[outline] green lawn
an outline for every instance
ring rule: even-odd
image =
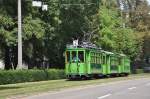
[[[97,84],[99,84],[112,82],[126,80],[142,78],[150,77],[150,74],[137,74],[135,75],[131,75],[127,77],[120,77],[114,78],[102,79],[92,80],[76,81],[66,81],[65,79],[61,80],[52,80],[48,81],[34,82],[24,83],[14,84],[4,85],[0,85],[0,99],[4,99],[8,97],[16,96],[21,95],[27,95],[36,94],[40,92],[53,91],[61,90],[61,89],[74,87],[81,86],[89,85],[94,84],[92,85]]]

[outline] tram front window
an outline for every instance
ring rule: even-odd
[[[79,51],[78,53],[78,57],[80,61],[80,62],[84,62],[84,51]]]
[[[66,55],[67,60],[65,61],[70,62],[70,52],[68,51],[67,50]]]
[[[84,62],[84,51],[77,51],[79,52],[75,51],[72,51],[72,62],[80,62],[78,63]],[[78,54],[77,55],[77,53],[78,53]]]
[[[80,60],[77,55],[77,52],[76,51],[72,51],[72,62],[79,62]]]

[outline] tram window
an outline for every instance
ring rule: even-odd
[[[96,63],[97,65],[99,61],[98,60],[98,56],[96,56]]]
[[[76,51],[72,51],[72,62],[77,62],[78,58],[77,56],[77,52]]]
[[[78,57],[80,61],[80,62],[84,62],[84,51],[79,51],[78,53]]]
[[[100,64],[102,64],[102,59],[103,61],[102,57],[102,53],[100,56]]]
[[[111,66],[115,64],[114,61],[113,57],[111,57],[111,61],[110,62]]]
[[[100,64],[102,64],[102,55],[100,55]]]
[[[95,57],[91,56],[91,63],[94,63],[94,58]]]
[[[70,52],[67,51],[66,53],[67,57],[66,55],[67,61],[68,62],[70,62]]]
[[[119,62],[117,58],[115,58],[115,65],[119,65]]]
[[[104,58],[102,60],[103,62],[104,65],[106,63],[105,58],[105,56],[101,56]]]
[[[111,66],[115,66],[119,64],[117,63],[119,63],[115,57],[112,57],[111,60]]]
[[[121,58],[117,59],[119,60],[119,65],[123,64],[122,63],[122,59]]]

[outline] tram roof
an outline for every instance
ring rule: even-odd
[[[124,54],[115,53],[103,50],[100,48],[92,47],[94,48],[89,47],[85,47],[84,49],[84,47],[76,46],[76,47],[72,45],[68,45],[70,46],[67,46],[66,50],[84,50],[95,51],[109,55],[113,55],[123,57],[127,56]]]

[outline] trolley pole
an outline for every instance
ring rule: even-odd
[[[22,18],[21,13],[21,0],[18,0],[18,64],[17,68],[20,69],[22,69],[22,21],[21,16]]]

